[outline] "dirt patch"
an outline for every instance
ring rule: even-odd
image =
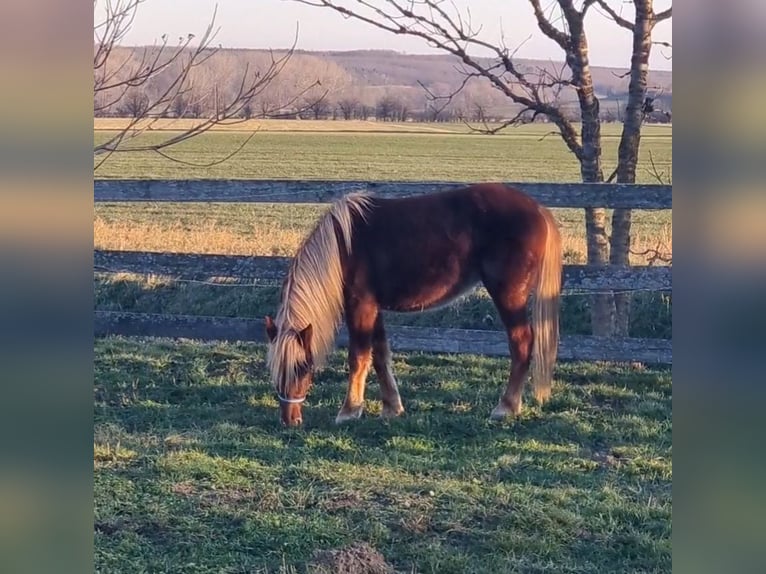
[[[126,528],[127,524],[126,520],[117,518],[119,519],[115,519],[102,521],[97,519],[94,523],[94,530],[107,536],[111,536]]]
[[[115,518],[108,520],[96,520],[94,523],[94,530],[106,536],[114,536],[122,532],[133,532],[147,539],[153,543],[163,543],[168,540],[170,533],[170,529],[166,523],[155,520],[140,521],[131,517]]]
[[[163,544],[167,542],[171,533],[170,528],[163,522],[153,520],[149,520],[144,522],[137,523],[134,528],[134,532],[156,544]]]
[[[431,518],[426,514],[416,513],[400,519],[399,524],[404,531],[409,534],[422,534],[428,531],[431,525]]]
[[[192,496],[197,492],[197,488],[192,483],[188,482],[183,482],[181,483],[176,483],[171,487],[171,491],[175,494],[186,496]]]
[[[232,506],[252,508],[261,511],[271,511],[281,509],[283,506],[278,493],[271,491],[258,491],[254,489],[244,489],[224,488],[213,490],[201,490],[189,482],[175,483],[171,488],[172,493],[185,497],[195,499],[200,506],[205,508],[225,506]]]
[[[607,451],[601,450],[596,450],[591,453],[590,458],[605,468],[612,468],[614,467],[619,468],[623,462],[627,460],[624,456],[619,453],[612,450]]]
[[[312,560],[308,566],[308,571],[312,574],[393,574],[395,571],[393,567],[387,563],[383,555],[366,543],[356,543],[340,549],[319,551],[315,552]]]
[[[323,509],[331,512],[348,509],[355,509],[362,508],[364,501],[358,494],[352,492],[341,496],[335,496],[331,499],[323,500],[320,504]]]

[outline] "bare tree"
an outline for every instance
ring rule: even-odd
[[[171,105],[171,109],[172,113],[175,118],[180,118],[184,117],[187,112],[188,103],[187,99],[182,95],[178,95],[172,100]]]
[[[478,122],[487,123],[488,121],[487,107],[485,103],[481,101],[473,101],[470,116],[470,120],[474,122]]]
[[[126,91],[124,96],[118,106],[118,112],[125,117],[136,118],[141,118],[145,115],[150,104],[148,96],[142,91],[136,88],[133,88]]]
[[[375,107],[365,104],[360,104],[358,114],[361,119],[366,120],[371,117],[375,115]]]
[[[130,30],[140,6],[146,0],[94,0],[94,114],[110,108],[121,110],[130,117],[125,127],[105,141],[94,146],[94,157],[99,158],[96,170],[115,152],[151,151],[176,161],[181,161],[168,154],[169,148],[218,126],[243,121],[243,111],[282,71],[292,56],[295,44],[281,55],[271,54],[270,62],[262,69],[250,70],[247,66],[238,77],[232,94],[214,84],[211,93],[202,94],[191,80],[192,74],[219,51],[211,46],[215,36],[215,12],[199,41],[191,33],[173,46],[165,35],[160,44],[138,51],[120,49],[120,45]],[[158,141],[147,143],[138,138],[160,118],[180,114],[200,118],[192,127]],[[215,163],[223,162],[242,149],[253,136],[253,131],[234,151]],[[206,97],[213,109],[203,118],[203,101]]]
[[[389,94],[382,97],[377,101],[376,108],[376,118],[385,121],[395,121],[398,116],[398,112],[401,105],[399,99],[395,96]]]
[[[653,0],[633,0],[634,16],[632,21],[625,19],[605,0],[597,0],[598,5],[620,26],[628,30],[632,36],[632,53],[629,88],[622,133],[618,150],[618,164],[609,180],[615,177],[618,183],[635,183],[642,125],[647,115],[653,111],[652,98],[647,95],[647,86],[649,61],[652,45],[652,30],[661,19],[671,18],[672,8],[660,14],[655,14],[653,8]],[[615,209],[612,218],[612,228],[610,264],[629,266],[631,218],[631,209]],[[615,297],[615,330],[617,334],[628,335],[631,296],[627,293],[617,293]]]
[[[398,121],[406,122],[410,116],[411,111],[409,105],[405,100],[401,100],[398,107],[396,111]]]
[[[437,102],[429,96],[427,96],[423,105],[423,109],[422,120],[428,122],[440,122],[447,121],[450,114],[449,105],[445,105]]]
[[[253,117],[254,113],[253,107],[251,103],[248,103],[242,108],[241,115],[244,119],[250,119]]]
[[[360,104],[358,98],[353,97],[349,96],[340,99],[337,105],[339,109],[344,120],[348,120],[353,119],[356,115],[358,111]]]
[[[310,114],[313,119],[317,120],[325,118],[331,112],[331,105],[325,98],[309,98],[304,103],[305,110]]]
[[[452,3],[441,0],[347,0],[295,0],[305,4],[332,9],[348,18],[355,19],[397,35],[420,37],[430,45],[455,56],[462,63],[465,79],[456,91],[446,94],[428,93],[434,102],[441,100],[444,107],[435,106],[429,111],[435,120],[469,81],[477,78],[486,81],[517,105],[518,114],[486,131],[493,133],[522,121],[533,121],[543,115],[557,127],[559,135],[579,163],[582,182],[603,183],[600,103],[595,93],[589,60],[589,47],[585,24],[586,18],[596,8],[606,12],[616,24],[632,31],[634,40],[631,64],[630,100],[632,105],[626,114],[616,174],[620,182],[635,182],[635,162],[637,157],[642,116],[640,110],[646,90],[646,76],[652,29],[659,22],[671,17],[672,8],[655,15],[652,0],[634,0],[635,16],[632,22],[624,18],[605,0],[554,0],[543,5],[540,0],[528,0],[541,33],[563,50],[564,64],[559,67],[528,69],[522,67],[504,42],[492,43],[481,38],[477,29],[472,26],[470,12],[463,14]],[[606,210],[588,207],[585,211],[588,263],[600,265],[611,263],[627,264],[630,224],[629,212],[619,209],[612,221],[618,228],[612,239],[612,257],[606,229]],[[598,294],[591,298],[591,319],[594,334],[608,336],[615,332],[615,298],[607,294]],[[578,117],[573,119],[563,104],[565,92],[573,95],[579,109]],[[472,55],[476,50],[490,52],[494,57],[480,59]],[[627,319],[621,317],[618,325],[620,333],[626,331]]]

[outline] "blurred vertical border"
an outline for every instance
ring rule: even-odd
[[[77,0],[57,1],[11,0],[0,3],[0,127],[0,379],[3,391],[0,409],[0,566],[3,572],[92,572],[93,532],[92,471],[92,176],[92,2]]]
[[[674,109],[674,251],[677,264],[674,275],[674,363],[674,570],[681,572],[766,572],[766,514],[764,428],[763,410],[766,393],[766,346],[764,342],[766,307],[766,104],[766,4],[761,0],[683,0],[674,6],[674,64],[676,105]]]

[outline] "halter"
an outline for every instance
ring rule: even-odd
[[[280,402],[286,403],[289,404],[298,404],[302,403],[306,400],[305,396],[301,398],[293,399],[281,396],[281,394],[277,393],[277,396]]]

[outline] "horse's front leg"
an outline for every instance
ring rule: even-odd
[[[385,332],[382,315],[380,313],[376,319],[373,336],[373,365],[380,385],[382,402],[383,404],[382,415],[385,419],[398,416],[404,412],[396,381],[392,369],[390,347]]]
[[[346,301],[346,319],[349,335],[348,355],[349,379],[347,393],[343,404],[336,418],[337,424],[350,420],[360,418],[364,409],[364,395],[367,375],[372,361],[372,346],[374,325],[378,314],[378,307],[372,303],[355,301]]]

